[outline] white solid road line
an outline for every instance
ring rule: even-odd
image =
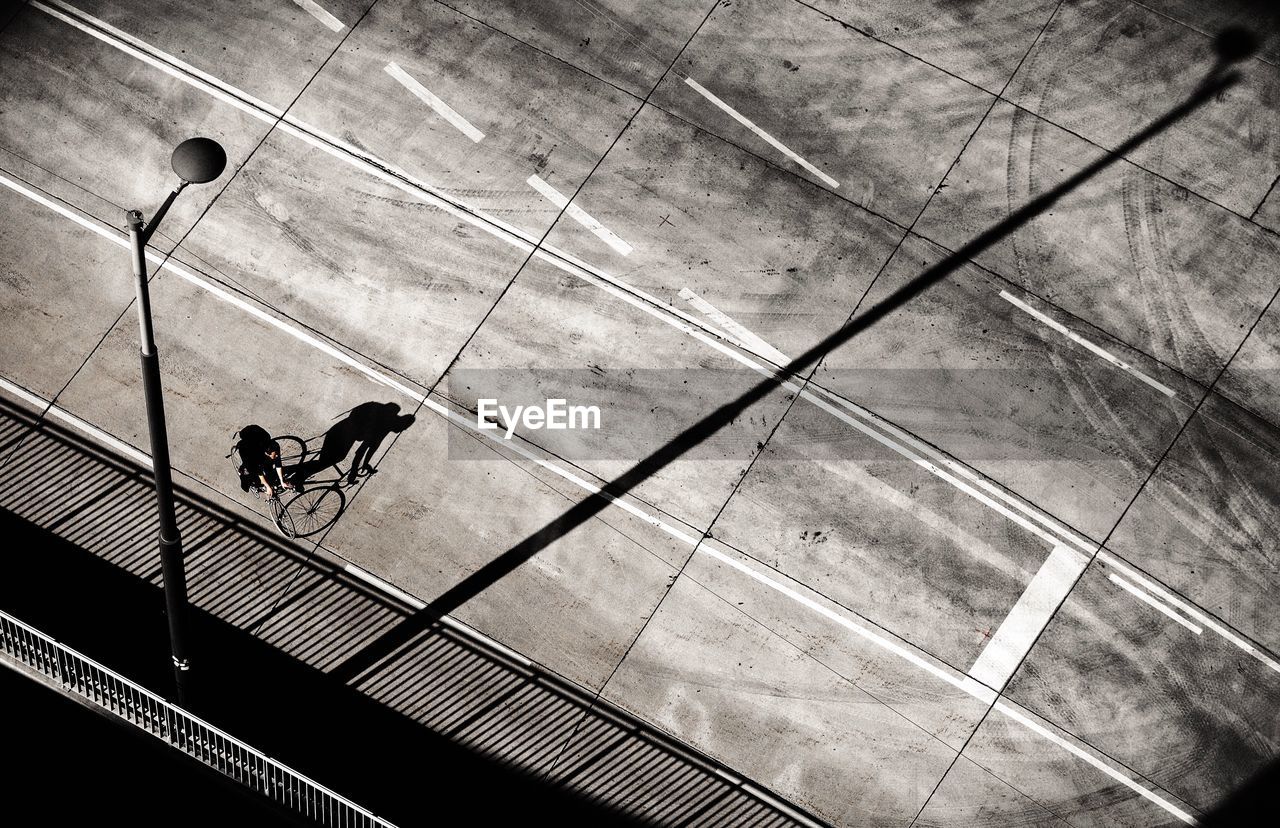
[[[912,459],[924,468],[1051,544],[1069,543],[1090,556],[1098,551],[1098,547],[1033,506],[990,482],[972,469],[922,441],[903,429],[849,400],[811,382],[810,388],[900,441],[902,454]],[[958,477],[964,478],[986,494],[959,481]],[[943,467],[957,476],[942,473]]]
[[[1056,744],[1114,779],[1178,818],[1188,824],[1194,825],[1198,823],[1195,817],[1139,783],[1120,770],[1114,768],[1046,727],[1004,701],[999,699],[994,706],[995,710],[1016,721],[1046,739]]]
[[[1176,397],[1176,392],[1125,362],[1104,349],[1076,334],[1061,324],[1008,293],[1006,290],[1001,290],[999,295],[1034,318],[1099,356],[1110,363],[1133,375],[1153,388],[1170,397]]]
[[[293,0],[294,3],[306,11],[334,32],[340,32],[346,27],[341,21],[313,0]]]
[[[52,8],[41,0],[30,0],[30,5],[111,46],[217,98],[264,121],[271,122],[283,114],[281,110],[229,85],[161,50],[61,0],[47,0],[52,4],[75,16],[69,16]],[[254,111],[255,107],[272,116],[267,118]]]
[[[855,403],[810,381],[800,396],[885,445],[1053,545],[1068,542],[1091,556],[1098,548],[1057,522],[986,480],[972,470]],[[772,353],[779,367],[789,364],[790,359],[761,338],[714,307],[686,287],[679,294],[723,328],[730,336],[720,335],[744,350],[768,359]],[[815,397],[814,392],[880,430],[870,429]],[[736,360],[763,373],[770,373],[767,369],[731,351],[725,351]],[[985,495],[946,471],[943,467],[985,490]],[[798,386],[783,382],[783,387],[795,391]],[[992,497],[1004,502],[998,504]]]
[[[48,416],[54,417],[101,443],[110,447],[148,468],[152,466],[150,456],[99,428],[32,393],[26,389],[0,376],[0,387],[41,410]]]
[[[815,167],[761,128],[691,78],[686,77],[685,82],[702,96],[759,136],[790,159],[820,179],[833,188],[839,187],[839,182]]]
[[[1140,600],[1198,635],[1202,635],[1202,628],[1198,627],[1136,586],[1120,578],[1113,573],[1109,573],[1108,578],[1118,586],[1132,594]]]
[[[1130,580],[1139,584],[1148,591],[1181,610],[1187,615],[1205,627],[1213,630],[1273,670],[1280,673],[1280,663],[1266,654],[1260,651],[1249,642],[1193,605],[1183,600],[1128,566],[1114,555],[1104,550],[1098,554],[1098,559],[1124,573]]]
[[[486,136],[451,107],[410,75],[395,62],[391,62],[384,67],[385,71],[452,125],[474,142],[479,142]]]
[[[866,418],[866,422],[857,419],[806,388],[800,392],[801,397],[906,458],[1040,538],[1055,546],[1061,543],[1062,539],[1026,517],[1027,509],[1020,514],[995,500],[910,448],[905,442],[900,442],[872,427],[873,420]],[[857,406],[815,385],[820,393],[833,399],[840,405],[856,412]],[[798,386],[790,383],[782,383],[789,390],[799,390]]]
[[[738,346],[781,367],[785,367],[791,360],[776,349],[712,305],[688,287],[682,287],[678,294],[708,318],[734,337]]]
[[[604,226],[537,175],[533,174],[525,181],[540,194],[554,204],[557,208],[564,209],[573,218],[623,256],[629,255],[634,248]]]
[[[215,78],[59,0],[49,1],[93,23],[99,30],[52,10],[40,0],[32,0],[30,4],[125,52],[270,124],[283,114],[279,129],[370,173],[479,228],[522,249],[531,250],[547,263],[570,272],[762,373],[774,374],[722,342],[733,339],[683,312],[548,244],[535,249],[536,241],[505,222],[444,197],[439,191],[393,166],[369,157],[362,151],[323,133]],[[955,470],[1055,533],[1062,533],[1084,547],[1089,543],[961,465]],[[612,502],[692,545],[697,540],[627,503],[610,497]],[[1280,667],[1220,626],[1206,623],[1279,671]],[[900,436],[906,433],[866,411],[867,420]],[[381,376],[336,350],[334,356],[375,377]],[[521,449],[520,453],[564,477],[567,473]],[[1135,781],[1118,776],[1124,783],[1150,800],[1153,796]],[[839,404],[860,411],[856,405],[831,392],[817,388]],[[291,333],[329,351],[328,345],[298,331]],[[475,426],[470,421],[448,412],[451,420],[469,429]],[[567,478],[590,491],[599,488],[570,474]],[[423,402],[434,410],[444,408],[429,400]],[[394,387],[404,388],[393,381],[376,379]],[[1012,518],[1021,525],[1030,525],[1018,518]],[[941,456],[926,448],[925,453]],[[918,443],[908,435],[907,442]],[[968,692],[981,692],[970,686]],[[518,449],[514,442],[506,447]],[[1098,760],[1086,757],[1094,765]],[[1043,534],[1037,526],[1032,531]]]
[[[491,432],[479,429],[472,418],[462,416],[395,379],[367,366],[336,347],[267,313],[254,305],[198,276],[180,265],[148,249],[145,257],[185,280],[218,298],[243,310],[251,315],[360,372],[375,382],[394,389],[459,425],[543,467],[593,494],[600,493],[602,488],[546,460],[514,441],[507,441]],[[0,184],[50,209],[123,248],[128,248],[129,243],[121,234],[89,220],[0,174]],[[697,543],[696,535],[672,525],[657,515],[644,511],[629,501],[605,494],[612,503],[691,546]]]
[[[726,564],[756,581],[804,606],[887,651],[913,664],[938,678],[987,704],[994,702],[998,694],[990,688],[968,682],[963,674],[953,673],[931,662],[909,648],[813,600],[787,585],[758,571],[747,563],[728,554],[711,541],[706,541],[699,546],[699,550]]]
[[[1097,551],[1097,547],[1031,507],[991,484],[979,475],[904,431],[845,398],[811,382],[801,391],[799,386],[789,381],[783,381],[781,387],[800,394],[802,398],[910,460],[1053,546],[1068,542],[1090,555]],[[775,352],[788,364],[790,359],[730,318],[717,311],[717,321],[746,336],[748,342],[758,342],[765,348]],[[740,363],[766,376],[775,376],[772,369],[752,361],[739,352],[712,342],[713,346]],[[751,351],[746,342],[735,342],[734,335],[722,336],[744,350]],[[960,477],[966,478],[986,493],[965,482]],[[842,408],[860,418],[855,419]]]
[[[984,648],[968,672],[975,679],[996,690],[1001,690],[1028,652],[1041,632],[1048,624],[1061,601],[1066,597],[1090,561],[1087,557],[1063,544],[1055,547]]]

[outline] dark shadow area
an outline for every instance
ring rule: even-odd
[[[200,654],[189,706],[204,719],[401,827],[434,823],[454,813],[478,824],[521,823],[537,812],[555,814],[557,824],[588,826],[642,824],[506,765],[502,765],[424,728],[409,726],[401,715],[227,624],[199,611],[190,613],[191,652]],[[0,533],[25,553],[10,556],[0,588],[0,607],[86,655],[147,686],[165,686],[170,665],[161,591],[7,512],[0,512]],[[88,775],[124,760],[110,752],[123,739],[94,744],[85,739],[104,735],[101,730],[75,731],[67,720],[53,726],[66,765],[81,765]],[[163,800],[168,791],[139,775],[122,790]],[[188,812],[204,806],[190,801],[167,824],[187,824]],[[29,716],[6,699],[6,716]]]
[[[289,812],[114,716],[96,711],[30,677],[0,665],[0,697],[6,705],[3,720],[4,745],[0,753],[0,790],[18,792],[36,823],[52,826],[85,825],[101,823],[136,826],[305,826],[314,824]],[[9,793],[10,808],[18,798]]]
[[[325,432],[318,450],[312,445],[307,445],[306,454],[298,464],[286,472],[295,482],[306,483],[315,475],[329,468],[336,468],[341,475],[340,464],[355,450],[345,477],[348,485],[355,485],[359,476],[374,474],[377,470],[369,463],[386,438],[393,433],[400,434],[415,422],[414,414],[402,414],[398,403],[369,401],[356,406]]]
[[[601,804],[596,824],[623,821],[612,808],[665,826],[696,820],[782,828],[801,824],[789,810],[754,793],[739,776],[566,680],[488,644],[448,619],[424,631],[389,669],[357,685],[345,685],[324,673],[409,616],[413,610],[345,571],[340,564],[283,539],[255,515],[238,515],[188,491],[178,490],[178,518],[185,541],[190,596],[201,633],[193,642],[193,713],[391,820],[384,796],[403,805],[408,826],[437,815],[438,792],[456,789],[462,800],[480,784],[504,786],[500,805],[573,809],[579,795]],[[163,695],[172,682],[161,594],[152,483],[148,472],[47,420],[36,427],[36,415],[0,399],[0,432],[21,443],[0,476],[0,527],[13,564],[0,584],[0,607]]]
[[[27,0],[20,0],[16,2],[13,0],[0,4],[0,32],[3,32],[8,25],[26,5]]]
[[[1211,811],[1199,820],[1199,824],[1208,828],[1234,828],[1240,826],[1280,825],[1280,758],[1262,769],[1237,790],[1225,798]]]
[[[1169,128],[1238,82],[1240,75],[1227,67],[1251,55],[1257,46],[1255,38],[1243,29],[1226,30],[1216,39],[1218,61],[1189,97],[1115,148],[1016,210],[866,310],[855,314],[847,323],[765,379],[735,399],[717,408],[621,475],[455,585],[409,619],[388,632],[334,671],[337,676],[352,680],[375,667],[445,615],[451,613],[525,563],[536,554],[601,512],[608,506],[744,414],[753,405],[777,389],[779,382],[791,380],[818,363],[826,354],[844,344],[965,265],[970,260],[1053,206],[1058,200],[1153,137]]]

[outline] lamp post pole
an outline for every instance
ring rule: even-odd
[[[159,544],[163,587],[174,668],[176,699],[179,704],[186,704],[186,679],[190,666],[184,634],[187,599],[185,571],[179,530],[177,525],[158,357],[153,336],[145,252],[145,233],[142,214],[134,210],[127,213],[127,217],[132,251],[132,267],[136,285],[140,340],[140,354],[152,463],[159,515]]]
[[[205,183],[218,177],[225,165],[225,152],[210,139],[196,138],[181,143],[173,154],[173,167],[181,180],[148,224],[139,210],[130,210],[125,214],[130,240],[139,324],[141,366],[159,519],[159,547],[164,595],[174,671],[176,702],[186,705],[190,665],[185,636],[187,605],[186,580],[180,533],[177,524],[158,355],[153,332],[145,250],[148,242],[176,197],[190,183]]]

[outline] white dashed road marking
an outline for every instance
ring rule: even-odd
[[[999,296],[1030,315],[1034,318],[1099,356],[1110,363],[1129,373],[1169,397],[1176,397],[1176,392],[1125,362],[1104,349],[1076,334],[1061,324],[1001,289]]]
[[[557,207],[565,210],[573,218],[623,256],[629,255],[634,248],[576,205],[571,203],[564,195],[534,173],[527,180],[528,184]]]
[[[833,188],[839,187],[839,182],[821,171],[779,141],[691,78],[686,78],[684,82],[701,95],[759,136],[794,162],[814,175]]]
[[[474,142],[479,142],[485,137],[483,133],[442,100],[405,71],[396,62],[385,65],[384,70],[418,98],[429,105],[433,110]]]
[[[313,0],[293,0],[297,5],[306,11],[334,32],[340,32],[346,27],[341,21]]]

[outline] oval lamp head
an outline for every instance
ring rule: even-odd
[[[174,172],[186,183],[200,184],[210,182],[218,178],[225,168],[227,159],[225,151],[217,142],[207,138],[198,137],[185,140],[174,149],[171,162]]]
[[[1214,47],[1221,63],[1233,63],[1243,61],[1257,51],[1259,44],[1258,38],[1250,31],[1241,27],[1232,26],[1223,30],[1215,37]]]

